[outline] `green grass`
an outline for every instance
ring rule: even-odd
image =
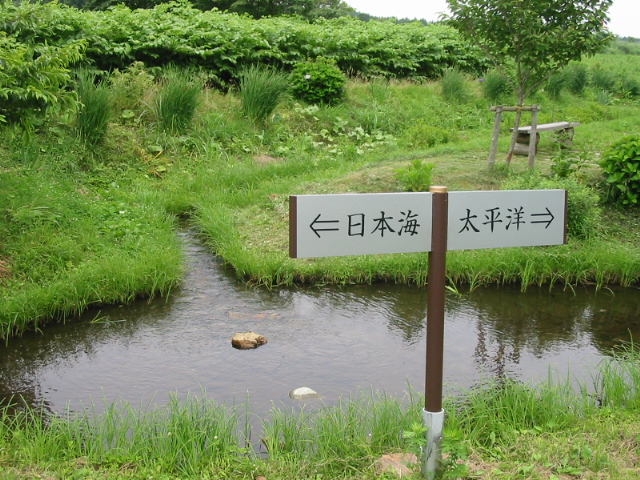
[[[101,187],[78,183],[70,178],[27,168],[18,175],[11,171],[0,171],[0,180],[6,194],[0,197],[0,208],[5,214],[0,222],[10,241],[3,241],[0,257],[5,259],[9,274],[2,278],[3,287],[0,291],[0,338],[6,339],[27,329],[40,328],[42,323],[53,318],[62,320],[77,315],[91,305],[126,303],[140,296],[166,295],[180,282],[182,274],[182,256],[171,219],[159,208],[144,198],[144,190],[129,192],[122,191],[115,185]]]
[[[7,478],[34,478],[40,476],[99,479],[106,478],[136,479],[149,478],[251,478],[260,475],[270,478],[378,478],[374,462],[385,453],[411,451],[419,442],[411,432],[421,434],[423,397],[410,389],[403,397],[392,397],[379,392],[361,392],[339,400],[335,405],[284,409],[275,406],[260,420],[248,409],[248,402],[232,405],[218,404],[207,398],[206,391],[180,398],[174,393],[163,406],[155,403],[136,407],[120,401],[104,405],[100,414],[91,406],[83,411],[50,416],[45,411],[17,405],[0,407],[0,472]],[[545,384],[526,384],[506,378],[494,379],[445,399],[444,460],[442,470],[444,478],[456,478],[465,470],[465,478],[563,478],[562,474],[578,478],[632,479],[636,473],[640,369],[637,347],[631,342],[598,367],[592,383],[574,383],[571,377],[549,379]],[[418,464],[411,478],[420,478]]]

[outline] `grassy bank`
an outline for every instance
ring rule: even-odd
[[[380,478],[377,460],[384,454],[396,452],[419,452],[424,436],[422,416],[423,397],[411,391],[401,398],[366,391],[338,401],[337,405],[289,410],[274,407],[266,417],[257,420],[246,405],[221,405],[210,401],[204,391],[201,396],[173,397],[163,406],[133,407],[122,402],[106,405],[102,414],[87,411],[51,416],[40,410],[5,407],[0,410],[0,471],[5,479],[47,478],[126,479],[258,478]],[[638,476],[637,415],[640,404],[640,351],[630,343],[599,366],[591,383],[576,385],[569,379],[550,378],[548,384],[528,385],[506,379],[493,380],[446,400],[442,471],[443,478],[509,479],[514,478],[634,479]],[[421,478],[418,464],[410,478]]]
[[[211,250],[221,256],[243,281],[270,287],[295,283],[427,283],[427,254],[416,254],[292,260],[288,258],[288,198],[289,194],[404,191],[408,185],[397,174],[417,160],[434,165],[432,183],[446,185],[452,190],[515,188],[568,188],[570,192],[570,236],[568,245],[555,247],[452,252],[448,255],[448,273],[451,283],[477,285],[519,283],[523,286],[546,284],[632,285],[640,279],[640,215],[636,207],[621,210],[602,202],[602,174],[598,162],[611,143],[635,131],[640,123],[636,95],[613,92],[604,100],[593,85],[579,94],[540,91],[531,101],[542,106],[539,122],[579,121],[572,150],[559,151],[550,134],[541,136],[534,177],[520,156],[508,167],[501,161],[491,170],[486,164],[494,118],[488,107],[497,101],[509,105],[510,97],[488,100],[482,83],[468,77],[452,91],[440,82],[418,84],[387,80],[349,81],[344,102],[334,106],[308,106],[284,96],[273,113],[260,120],[245,117],[242,97],[234,90],[226,94],[196,87],[199,76],[172,71],[157,79],[137,63],[108,77],[108,96],[103,87],[96,90],[96,110],[105,109],[105,117],[59,115],[38,126],[30,137],[5,127],[0,146],[0,228],[3,232],[0,247],[0,335],[5,339],[50,320],[64,320],[91,305],[126,302],[139,296],[167,295],[182,279],[181,249],[173,234],[177,217],[187,217],[198,226]],[[597,66],[613,69],[620,63],[629,75],[639,70],[636,56],[610,52],[597,57]],[[170,92],[185,94],[173,113],[165,110]],[[499,157],[504,157],[510,127],[508,119],[502,126]]]

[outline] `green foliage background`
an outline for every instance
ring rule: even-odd
[[[143,61],[148,66],[161,66],[171,63],[181,66],[196,66],[206,70],[213,85],[227,86],[236,78],[240,67],[255,64],[265,64],[289,71],[298,62],[321,57],[334,60],[341,70],[355,76],[369,77],[375,75],[405,78],[435,78],[446,68],[455,65],[467,71],[478,72],[486,65],[478,51],[462,41],[455,29],[443,25],[401,24],[379,21],[365,22],[349,17],[333,19],[320,19],[313,23],[290,17],[272,17],[256,20],[249,17],[215,11],[201,12],[186,2],[171,2],[146,10],[133,10],[121,5],[105,11],[83,11],[57,3],[16,5],[7,1],[0,5],[0,29],[21,43],[60,46],[83,39],[87,45],[86,58],[98,68],[106,70],[127,68],[133,61]]]

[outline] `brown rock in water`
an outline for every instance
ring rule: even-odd
[[[263,336],[257,334],[253,332],[246,332],[244,333],[237,333],[232,337],[231,342],[233,347],[237,349],[254,349],[259,346],[267,343],[267,339]]]
[[[412,453],[396,453],[392,454],[388,454],[384,455],[377,460],[375,466],[378,473],[394,473],[400,478],[412,475],[418,468],[418,459],[416,455]]]

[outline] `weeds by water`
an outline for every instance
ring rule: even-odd
[[[117,472],[120,479],[135,479],[158,474],[194,479],[205,475],[251,477],[258,475],[276,478],[372,478],[376,459],[386,452],[417,451],[424,431],[421,422],[422,396],[410,391],[405,397],[397,398],[377,392],[361,392],[327,407],[284,409],[275,407],[257,424],[251,420],[254,416],[244,404],[224,405],[208,400],[204,391],[200,395],[172,396],[164,406],[151,405],[133,407],[123,402],[106,403],[100,414],[91,407],[81,412],[51,416],[41,409],[4,407],[0,410],[0,445],[4,472],[40,471],[49,475],[80,475],[84,478],[107,478]],[[565,474],[586,478],[632,479],[637,457],[630,444],[638,434],[636,417],[640,396],[640,363],[636,346],[630,342],[600,366],[592,384],[574,384],[571,378],[552,378],[540,385],[529,385],[506,378],[497,378],[446,399],[442,478],[457,478],[463,474],[472,478],[513,478],[527,474],[545,478]],[[415,465],[415,478],[420,478],[419,465]]]

